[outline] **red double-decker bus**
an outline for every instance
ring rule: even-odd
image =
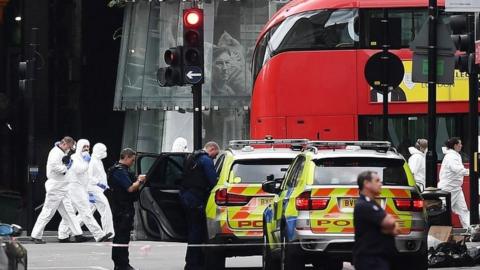
[[[405,69],[405,75],[401,84],[389,92],[389,138],[401,153],[408,158],[408,147],[413,145],[418,138],[427,138],[427,85],[412,82],[412,52],[408,47],[427,19],[428,0],[294,0],[286,5],[266,24],[257,41],[252,66],[253,82],[250,129],[252,138],[259,139],[269,135],[278,138],[306,138],[318,140],[382,140],[382,92],[369,86],[364,77],[364,68],[369,57],[380,50],[373,21],[384,17],[384,11],[388,12],[388,18],[397,18],[401,25],[400,37],[401,49],[390,50],[401,58]],[[467,150],[472,139],[477,141],[477,135],[468,130],[468,79],[467,74],[455,71],[455,85],[438,85],[437,90],[437,154],[440,160],[444,157],[441,148],[448,137],[460,136]],[[440,18],[448,24],[448,15],[443,12],[444,1],[439,0]],[[466,163],[468,156],[463,154]]]

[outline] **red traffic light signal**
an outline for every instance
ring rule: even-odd
[[[202,26],[203,22],[203,10],[196,8],[192,8],[184,11],[184,15],[183,17],[184,23],[184,27],[189,28],[198,28]]]
[[[164,87],[173,86],[177,85],[180,86],[184,85],[183,74],[183,65],[182,56],[183,46],[178,46],[169,49],[165,51],[164,56],[165,63],[169,66],[160,68],[157,71],[157,80],[160,86]]]
[[[183,58],[182,56],[183,64],[183,78],[186,84],[198,84],[204,82],[203,73],[204,75],[204,39],[203,32],[204,15],[202,9],[194,8],[184,10],[183,17]]]

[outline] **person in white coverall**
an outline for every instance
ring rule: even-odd
[[[107,198],[104,194],[104,192],[108,187],[107,181],[107,177],[102,160],[107,157],[107,150],[106,146],[102,143],[98,143],[94,145],[92,153],[92,157],[89,164],[88,173],[89,181],[88,185],[87,190],[90,196],[94,198],[94,202],[92,205],[92,214],[96,209],[100,213],[102,226],[103,230],[105,234],[111,233],[110,239],[114,237],[114,231],[111,208]]]
[[[181,137],[177,137],[173,143],[172,147],[171,152],[189,152],[188,147],[187,141],[185,138]]]
[[[470,224],[470,214],[465,199],[462,188],[463,181],[465,176],[469,175],[469,170],[464,167],[461,157],[459,153],[462,148],[462,141],[458,138],[455,137],[450,139],[446,143],[446,149],[444,149],[445,156],[442,163],[439,175],[439,179],[438,188],[451,193],[451,197],[452,211],[459,216],[463,228],[467,228]]]
[[[111,234],[105,234],[95,219],[91,211],[91,208],[87,191],[87,185],[89,181],[88,176],[88,171],[89,163],[91,158],[89,153],[90,145],[88,140],[80,139],[77,143],[76,153],[72,155],[72,160],[73,162],[71,170],[66,175],[69,180],[68,193],[74,207],[78,212],[78,215],[80,219],[86,226],[97,242],[107,241]],[[63,219],[59,226],[58,233],[59,239],[64,239],[66,243],[69,239],[70,231],[66,221]]]
[[[66,176],[67,172],[71,169],[73,162],[67,154],[73,148],[75,141],[70,137],[66,136],[50,150],[47,161],[46,170],[46,174],[48,179],[45,184],[46,191],[46,195],[42,210],[36,221],[31,233],[31,237],[34,242],[38,244],[44,244],[45,242],[42,238],[45,227],[54,215],[57,209],[65,223],[65,226],[70,229],[78,242],[86,241],[88,238],[82,236],[82,232],[78,219],[72,214],[67,214],[73,212],[72,206],[70,204],[64,203],[64,199],[68,197],[68,180]]]
[[[428,145],[428,141],[425,139],[418,139],[414,147],[409,147],[409,151],[411,155],[408,161],[409,166],[414,177],[416,184],[421,188],[422,192],[426,186],[425,175],[425,163],[426,159],[425,154],[427,151]]]

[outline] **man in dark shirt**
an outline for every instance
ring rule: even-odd
[[[201,247],[193,247],[189,245],[198,245],[205,242],[207,233],[206,226],[205,207],[210,191],[216,184],[218,175],[215,170],[213,161],[219,153],[219,147],[217,143],[213,142],[209,142],[204,146],[204,150],[196,151],[186,159],[183,178],[181,185],[182,189],[180,196],[181,202],[185,210],[188,229],[188,245],[185,260],[186,261],[185,270],[203,269],[204,265],[204,256]]]
[[[354,211],[355,243],[353,251],[353,262],[356,270],[389,270],[391,258],[395,250],[394,236],[398,234],[398,226],[394,217],[386,213],[382,208],[374,199],[380,195],[382,184],[380,179],[377,173],[372,171],[365,171],[358,176],[357,181],[360,192],[360,196],[355,205]]]
[[[129,148],[121,150],[119,162],[108,170],[108,182],[111,191],[110,198],[110,203],[112,210],[113,220],[115,235],[113,239],[112,250],[112,259],[115,265],[114,270],[135,270],[129,263],[129,256],[128,247],[130,239],[130,233],[133,228],[134,216],[135,212],[134,203],[138,198],[139,188],[146,180],[144,175],[138,176],[135,182],[135,175],[128,170],[135,162],[136,152]]]

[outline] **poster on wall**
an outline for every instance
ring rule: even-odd
[[[445,3],[445,11],[448,12],[480,12],[480,1],[478,0],[446,0]]]
[[[412,82],[412,61],[403,61],[405,73],[402,83],[396,88],[389,91],[389,96],[388,98],[389,102],[428,102],[428,85],[425,83],[418,83]],[[453,85],[445,85],[437,84],[437,101],[441,102],[452,101],[468,101],[469,97],[468,89],[468,75],[457,70],[455,70],[455,80]],[[372,88],[370,91],[370,102],[382,102],[383,98],[382,91]]]

